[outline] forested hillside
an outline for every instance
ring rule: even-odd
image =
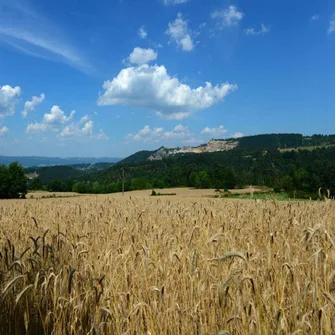
[[[132,190],[184,186],[200,188],[213,188],[226,189],[251,185],[265,186],[273,188],[278,192],[283,191],[296,194],[301,197],[316,197],[318,188],[329,189],[333,195],[335,191],[335,135],[314,135],[310,137],[305,137],[299,134],[271,134],[248,137],[239,139],[239,146],[231,150],[198,154],[192,153],[176,154],[160,160],[147,160],[156,151],[141,151],[106,169],[91,173],[70,168],[62,167],[48,168],[40,171],[40,182],[50,190],[55,191],[73,191],[83,193],[105,193],[120,192],[122,188],[122,179],[124,174],[125,190]]]
[[[301,150],[282,153],[276,149],[264,150],[252,150],[242,149],[225,152],[179,155],[172,158],[160,161],[146,162],[135,164],[118,164],[107,170],[90,176],[87,180],[97,188],[99,183],[103,192],[121,191],[122,169],[124,169],[126,190],[156,187],[165,187],[188,186],[202,188],[225,188],[242,187],[248,185],[256,185],[273,187],[278,190],[293,191],[300,191],[308,196],[316,195],[319,187],[335,191],[335,147],[312,150]]]
[[[157,151],[157,150],[152,151],[144,150],[142,151],[136,152],[136,153],[131,155],[124,159],[120,162],[118,162],[122,164],[139,163],[148,160],[149,157]]]
[[[113,163],[95,163],[91,164],[77,164],[66,166],[38,167],[25,168],[24,171],[26,176],[28,180],[28,186],[30,190],[36,190],[45,189],[49,191],[56,191],[63,192],[72,191],[73,186],[76,182],[84,177],[88,178],[89,174],[95,173],[99,171],[105,170],[113,166]]]
[[[140,151],[130,156],[119,162],[119,164],[141,163],[150,160],[156,160],[151,158],[157,156],[158,160],[181,154],[190,153],[209,152],[208,147],[215,148],[215,143],[220,144],[218,147],[224,148],[216,151],[228,151],[242,149],[256,150],[257,149],[274,149],[284,151],[303,149],[307,149],[311,150],[335,145],[335,135],[322,135],[304,136],[301,134],[292,134],[264,134],[252,136],[247,136],[240,138],[218,139],[214,139],[211,141],[212,145],[210,146],[206,143],[196,147],[166,148],[162,147],[153,151]],[[154,155],[163,150],[165,155]]]
[[[246,136],[239,139],[239,148],[248,148],[252,149],[269,148],[275,149],[294,148],[299,148],[318,146],[322,146],[335,145],[335,135],[322,135],[304,136],[300,134],[261,134],[263,135],[250,136]]]
[[[47,184],[52,181],[65,181],[71,179],[76,180],[90,173],[92,173],[107,169],[113,165],[113,163],[96,163],[92,164],[81,164],[52,166],[50,167],[35,167],[25,168],[24,171],[28,178],[32,179],[37,175],[40,179],[42,184]]]

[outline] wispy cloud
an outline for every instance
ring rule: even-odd
[[[8,134],[8,128],[4,126],[1,128],[0,129],[0,136],[4,136],[7,132]]]
[[[236,6],[230,5],[227,9],[219,10],[217,10],[211,13],[211,17],[216,20],[218,21],[216,26],[220,29],[223,29],[224,27],[228,27],[237,25],[243,18],[245,15],[244,13],[238,10]]]
[[[192,39],[192,33],[190,29],[188,28],[188,24],[186,20],[183,19],[183,15],[179,12],[175,21],[171,22],[168,24],[168,28],[166,32],[166,34],[170,36],[170,39],[176,43],[178,47],[179,47],[184,51],[189,51],[193,50],[194,46],[194,43]]]
[[[65,32],[63,32],[55,25],[45,17],[39,13],[27,2],[23,2],[20,0],[0,0],[0,40],[14,48],[18,51],[34,57],[42,58],[58,62],[63,62],[85,73],[90,74],[94,72],[93,68],[81,53],[67,40]]]
[[[166,6],[171,5],[175,5],[185,3],[189,1],[190,0],[163,0],[163,1]]]
[[[244,30],[244,34],[248,36],[248,35],[255,36],[262,35],[270,32],[271,28],[271,26],[270,25],[266,26],[263,24],[261,24],[261,29],[259,30],[254,29],[256,28],[248,28]]]
[[[319,20],[320,16],[321,15],[316,14],[312,16],[311,19],[312,21],[316,21]]]
[[[328,34],[330,34],[334,32],[335,32],[335,15],[334,15],[331,21],[330,21],[328,30]]]
[[[138,34],[141,39],[146,39],[148,34],[147,31],[144,26],[141,26],[138,31]]]

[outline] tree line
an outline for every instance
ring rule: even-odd
[[[329,190],[334,197],[335,191],[335,146],[331,146],[312,150],[302,150],[282,152],[276,149],[260,149],[254,150],[245,148],[222,152],[195,154],[179,154],[170,158],[157,161],[144,161],[137,163],[117,163],[108,169],[81,176],[75,179],[69,178],[62,180],[53,180],[44,184],[40,177],[27,181],[22,167],[16,162],[7,166],[0,165],[0,198],[18,198],[24,196],[27,191],[27,186],[31,190],[47,190],[53,192],[104,193],[122,192],[122,186],[123,170],[125,175],[124,186],[124,191],[157,188],[182,187],[209,188],[227,189],[240,188],[251,185],[272,187],[277,192],[283,191],[301,198],[316,198],[318,189]],[[58,172],[55,168],[51,171]]]
[[[278,192],[284,191],[302,198],[316,198],[318,188],[330,189],[331,194],[335,194],[335,147],[310,150],[304,150],[284,152],[274,149],[263,150],[237,149],[225,152],[177,155],[173,157],[159,161],[146,161],[139,163],[119,163],[106,170],[87,175],[77,180],[53,181],[44,186],[50,191],[72,191],[82,193],[113,193],[122,191],[122,170],[124,170],[125,178],[124,191],[157,188],[184,187],[229,189],[244,187],[250,185],[265,186],[273,188]]]

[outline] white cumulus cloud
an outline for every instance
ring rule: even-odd
[[[108,140],[109,138],[103,131],[101,128],[98,134],[94,134],[94,121],[89,119],[88,115],[86,115],[81,118],[79,122],[75,123],[72,123],[66,126],[57,136],[60,139],[70,138],[77,137],[84,137],[92,139],[103,140]]]
[[[185,140],[191,138],[193,135],[187,127],[181,124],[180,124],[176,126],[170,131],[164,132],[164,138],[167,139],[172,139]]]
[[[49,126],[43,123],[29,123],[26,129],[26,133],[28,134],[44,132],[48,130]]]
[[[108,139],[108,138],[101,128],[98,134],[94,133],[94,121],[87,115],[82,116],[78,122],[74,122],[75,111],[72,111],[68,116],[59,106],[55,105],[51,109],[50,113],[45,113],[41,122],[31,123],[26,127],[26,134],[32,134],[43,133],[49,131],[56,133],[56,137],[59,139],[71,138],[76,137],[84,137],[92,139]]]
[[[151,131],[149,125],[147,125],[137,133],[134,138],[137,139],[138,139],[143,136],[150,134]]]
[[[175,141],[185,143],[190,142],[194,142],[194,134],[187,128],[189,127],[179,124],[172,129],[167,131],[162,127],[156,127],[152,128],[148,125],[146,125],[134,135],[135,134],[130,134],[124,139],[129,140],[142,141],[146,143],[151,142],[156,142],[154,143],[163,142],[168,142]]]
[[[79,124],[87,123],[85,122],[89,121],[89,116],[87,115],[85,115],[80,119]]]
[[[59,133],[59,137],[64,137],[83,136],[92,136],[93,134],[94,123],[92,120],[88,120],[90,121],[85,122],[83,126],[80,126],[80,122],[77,124],[72,124],[67,126]]]
[[[147,49],[136,47],[129,56],[128,58],[131,64],[142,65],[142,64],[146,64],[157,59],[158,54],[152,49],[151,48]]]
[[[168,28],[166,32],[166,34],[170,36],[170,39],[176,43],[178,47],[179,47],[184,51],[192,51],[194,47],[194,43],[191,36],[192,33],[188,27],[188,25],[187,21],[183,19],[182,13],[178,13],[176,19],[168,24]]]
[[[8,134],[9,129],[7,127],[3,126],[4,127],[0,128],[0,136],[4,136],[7,132]]]
[[[3,85],[5,86],[0,86],[0,118],[13,115],[15,112],[16,106],[19,100],[19,98],[21,94],[21,90],[19,86],[13,87],[9,85]]]
[[[35,96],[33,96],[31,101],[26,101],[24,105],[24,109],[22,112],[23,117],[25,117],[29,114],[27,113],[34,111],[37,105],[41,104],[44,101],[45,97],[44,93],[42,93],[39,97]]]
[[[82,129],[83,134],[86,135],[92,135],[93,131],[94,122],[91,120],[89,121],[87,121],[84,125]]]
[[[65,112],[58,107],[60,106],[54,105],[51,109],[50,113],[45,113],[41,122],[33,123],[28,124],[26,131],[28,133],[35,133],[44,132],[48,130],[58,131],[63,125],[71,121],[75,115],[75,111],[72,111],[69,116],[66,116]]]
[[[59,106],[55,105],[51,108],[51,110],[49,114],[48,113],[44,114],[43,121],[43,123],[53,126],[64,124],[72,120],[76,111],[72,110],[69,116],[66,116],[64,111],[61,110]]]
[[[141,26],[138,30],[138,34],[141,39],[146,39],[148,34],[147,31],[144,26]]]
[[[155,111],[159,116],[163,116],[174,119],[181,119],[190,115],[195,111],[205,109],[210,107],[214,104],[224,100],[227,95],[237,89],[237,85],[226,83],[213,86],[210,82],[206,82],[205,86],[200,86],[196,88],[191,88],[190,86],[180,82],[177,77],[171,77],[164,66],[160,66],[156,65],[152,66],[146,64],[141,66],[122,69],[118,75],[112,80],[104,82],[103,86],[104,92],[98,99],[97,103],[101,106],[112,105],[121,105],[142,108],[146,108]]]
[[[62,137],[70,137],[75,135],[76,134],[76,130],[72,127],[71,126],[67,126],[60,132],[59,136]]]
[[[249,35],[256,36],[265,34],[270,32],[271,26],[266,26],[263,24],[261,24],[261,26],[260,30],[256,30],[255,28],[248,28],[244,30],[245,35]]]
[[[239,138],[244,137],[244,134],[240,132],[237,132],[233,134],[230,136],[233,138]]]
[[[217,138],[226,134],[227,132],[223,125],[218,126],[220,127],[215,128],[205,127],[201,132],[201,134],[208,135],[212,136]]]
[[[232,26],[236,25],[242,20],[245,15],[243,12],[237,10],[237,6],[231,5],[226,9],[221,10],[217,10],[211,13],[211,17],[216,20],[218,20],[218,26],[221,30],[225,26],[229,27]]]

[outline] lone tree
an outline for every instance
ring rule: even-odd
[[[23,167],[17,162],[13,162],[7,167],[3,165],[0,166],[0,198],[4,199],[25,197],[27,190],[27,179],[24,173]]]

